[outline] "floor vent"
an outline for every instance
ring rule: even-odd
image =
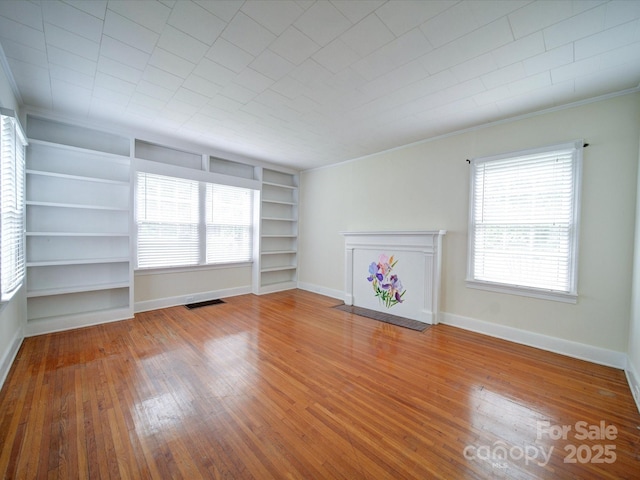
[[[213,300],[209,300],[195,303],[187,304],[185,306],[186,308],[191,309],[213,305],[221,304],[226,303],[221,299],[215,299]]]

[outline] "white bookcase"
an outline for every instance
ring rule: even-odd
[[[297,247],[298,225],[298,178],[297,174],[262,168],[262,192],[260,206],[260,232],[259,251],[254,263],[254,293],[261,294],[290,289],[297,287]]]
[[[26,187],[27,209],[26,227],[27,275],[27,334],[36,334],[133,317],[132,271],[130,239],[130,158],[127,156],[34,138],[30,138],[27,152]],[[34,132],[50,132],[65,128],[57,124],[51,130],[38,121]],[[73,138],[82,138],[88,143],[85,128]]]

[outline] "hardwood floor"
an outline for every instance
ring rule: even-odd
[[[178,307],[139,314],[132,320],[25,339],[0,395],[0,478],[215,478],[370,479],[573,478],[600,479],[640,478],[640,419],[622,371],[604,367],[442,325],[434,326],[420,333],[332,309],[334,299],[296,290],[258,297],[250,295],[228,298],[224,304],[190,310]],[[592,438],[582,439],[585,430]]]

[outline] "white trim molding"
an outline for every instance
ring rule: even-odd
[[[2,388],[11,368],[24,339],[24,327],[20,327],[15,333],[6,352],[0,362],[0,388]]]
[[[541,334],[481,320],[449,313],[441,312],[441,323],[452,326],[521,344],[606,366],[621,369],[627,368],[627,357],[626,353],[603,348]]]
[[[298,282],[298,287],[299,289],[307,291],[332,298],[342,301],[345,297],[345,293],[341,290],[333,289],[319,285],[314,284],[305,282]]]
[[[637,408],[640,413],[640,375],[628,357],[627,358],[627,364],[625,369],[625,373],[627,380],[629,386],[636,404]]]

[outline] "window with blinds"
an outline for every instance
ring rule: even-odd
[[[577,259],[579,196],[582,143],[575,142],[546,149],[502,156],[475,159],[472,163],[468,277],[467,282],[470,286],[572,302],[577,299]]]
[[[142,172],[137,173],[136,209],[137,239],[137,269],[158,268],[244,262],[251,261],[252,253],[252,191],[248,189]]]
[[[206,184],[206,260],[208,264],[251,261],[252,253],[252,191],[248,189],[225,185],[213,184]]]
[[[25,217],[25,189],[24,184],[26,139],[17,121],[12,112],[2,110],[0,117],[0,182],[1,186],[0,199],[0,301],[8,301],[21,286],[25,275],[25,247],[24,243]]]

